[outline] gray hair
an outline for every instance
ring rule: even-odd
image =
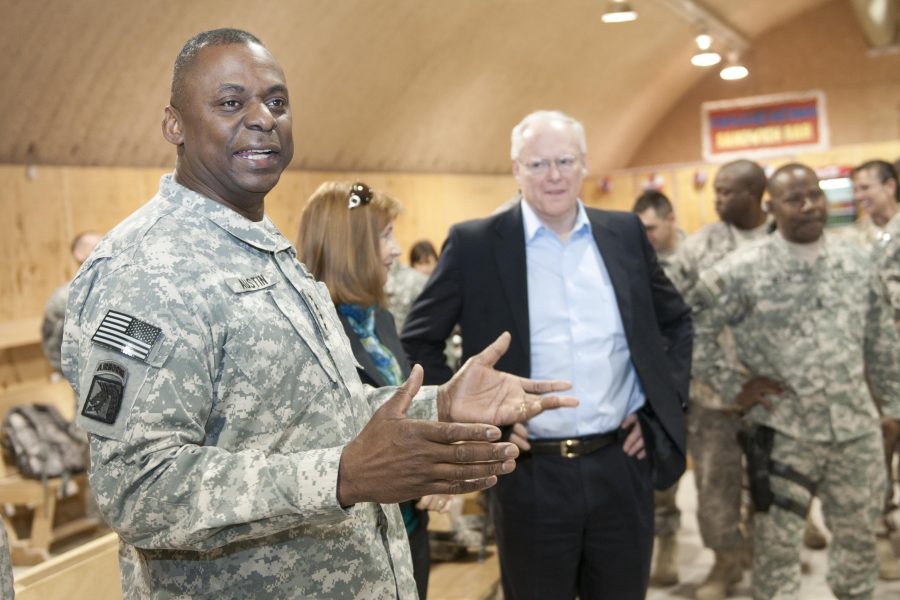
[[[531,113],[528,115],[512,129],[511,140],[511,160],[517,160],[524,144],[524,138],[526,131],[538,122],[542,122],[559,121],[570,127],[574,131],[581,153],[585,155],[587,150],[585,133],[583,125],[576,119],[559,111],[540,110]]]

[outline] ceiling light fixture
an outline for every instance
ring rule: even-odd
[[[749,73],[748,69],[740,63],[739,59],[736,53],[729,53],[726,65],[720,72],[720,77],[724,80],[738,80],[747,77]]]
[[[721,62],[721,56],[716,52],[711,50],[712,42],[712,37],[706,33],[701,33],[695,37],[698,50],[691,58],[691,63],[696,66],[701,67],[706,67],[715,65]]]
[[[636,20],[638,16],[627,0],[610,0],[606,12],[601,16],[601,20],[605,23],[621,23]]]

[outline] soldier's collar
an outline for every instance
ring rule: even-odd
[[[276,252],[291,249],[291,244],[279,231],[266,215],[261,222],[253,222],[220,203],[181,185],[174,180],[174,174],[170,173],[162,176],[159,195],[168,201],[175,202],[180,206],[199,214],[233,236],[263,251]]]

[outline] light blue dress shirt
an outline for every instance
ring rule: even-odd
[[[590,435],[616,430],[625,418],[644,405],[645,396],[633,365],[613,287],[605,264],[596,245],[584,206],[579,199],[576,222],[565,245],[554,232],[543,224],[528,203],[523,200],[521,204],[525,231],[530,338],[531,379],[562,379],[570,381],[574,387],[565,393],[579,399],[579,406],[544,412],[528,422],[529,438],[555,438]]]

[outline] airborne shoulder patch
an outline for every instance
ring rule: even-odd
[[[124,313],[109,309],[91,339],[96,343],[117,351],[126,356],[146,361],[155,343],[161,335],[161,329]]]
[[[121,365],[112,361],[103,361],[98,364],[82,409],[81,414],[85,417],[111,425],[116,421],[122,404],[127,376],[127,370]]]

